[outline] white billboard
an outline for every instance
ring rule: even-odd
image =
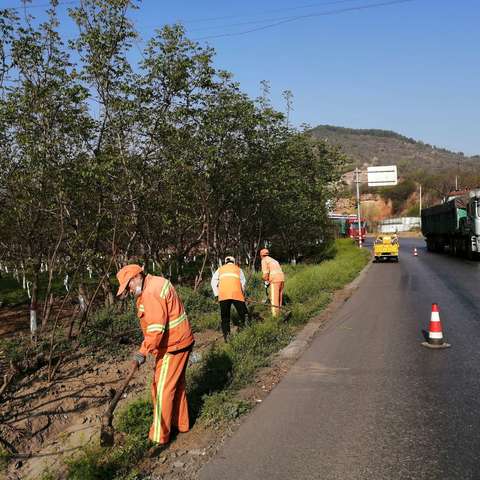
[[[368,167],[367,176],[368,174],[368,186],[373,187],[388,186],[392,186],[397,185],[398,181],[397,170],[397,166],[393,165],[394,166],[382,166]]]

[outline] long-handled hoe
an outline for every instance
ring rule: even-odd
[[[113,413],[116,407],[126,388],[131,380],[138,369],[138,363],[132,369],[128,376],[124,381],[117,392],[115,394],[107,409],[102,417],[102,424],[100,434],[100,445],[103,447],[110,447],[114,445],[114,430],[112,424],[113,417]]]

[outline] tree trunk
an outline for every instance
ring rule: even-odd
[[[45,302],[44,315],[43,313],[41,329],[43,330],[47,324],[49,320],[51,313],[53,305],[54,299],[53,293],[49,293],[48,300],[46,296]]]
[[[80,283],[78,289],[78,298],[80,309],[81,314],[83,315],[83,313],[87,310],[88,304],[88,300],[86,291],[84,283]]]
[[[111,286],[109,280],[105,277],[102,283],[102,288],[104,292],[105,296],[105,306],[108,308],[113,306],[114,304],[114,297]]]
[[[33,278],[31,290],[30,314],[30,329],[32,341],[36,339],[38,325],[37,324],[37,313],[38,308],[37,304],[38,292],[38,272],[36,272]]]

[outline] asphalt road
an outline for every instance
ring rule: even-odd
[[[400,263],[373,264],[358,289],[336,314],[327,328],[317,335],[310,347],[268,397],[246,420],[234,435],[200,473],[201,480],[303,479],[342,480],[412,479],[419,480],[480,479],[480,335],[478,306],[480,302],[480,263],[427,252],[422,240],[402,239]],[[428,328],[432,302],[438,302],[445,335],[452,348],[444,350],[429,350],[420,345],[423,340],[422,329]],[[413,246],[419,248],[419,257],[413,257],[411,253]]]

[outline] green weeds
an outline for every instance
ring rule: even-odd
[[[4,449],[5,448],[0,447],[0,473],[4,471],[7,467],[11,457],[10,453]]]

